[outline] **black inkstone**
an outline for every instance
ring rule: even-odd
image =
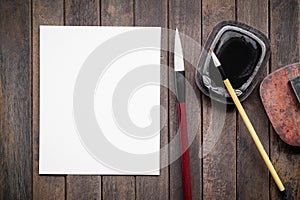
[[[214,27],[205,45],[201,55],[196,76],[196,81],[198,86],[203,93],[215,100],[224,103],[233,104],[232,100],[224,87],[223,82],[218,70],[214,65],[208,52],[211,47],[219,59],[227,77],[229,79],[241,102],[249,95],[256,85],[266,65],[270,52],[270,48],[269,41],[265,35],[257,30],[243,23],[232,21],[224,21]]]

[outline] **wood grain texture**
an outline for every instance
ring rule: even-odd
[[[134,17],[133,0],[101,0],[101,25],[110,26],[134,26]],[[135,176],[102,176],[102,199],[136,199],[136,187],[135,183],[136,181]]]
[[[64,176],[40,176],[38,171],[39,161],[39,91],[39,67],[39,25],[63,25],[63,0],[55,0],[51,1],[45,0],[33,0],[32,3],[32,53],[32,91],[32,125],[33,165],[33,199],[64,199],[65,195],[65,180]]]
[[[197,58],[200,54],[201,32],[201,1],[183,1],[175,0],[169,2],[169,26],[172,31],[178,28],[179,32],[181,35],[181,41],[183,48],[183,53],[186,60],[185,63],[185,75],[186,79],[192,88],[186,87],[186,102],[187,122],[189,141],[193,143],[189,146],[190,162],[190,168],[192,191],[192,195],[193,199],[202,199],[202,186],[201,181],[202,177],[201,168],[201,149],[200,150],[201,142],[201,109],[200,100],[201,98],[199,90],[195,83],[195,79],[196,63],[193,58]],[[170,165],[170,199],[181,199],[184,197],[182,187],[182,177],[181,160],[179,159]],[[176,98],[173,93],[170,92],[169,99],[169,113],[170,135],[170,139],[174,138],[178,130],[178,122],[177,113]],[[170,149],[170,158],[171,158],[177,155],[180,148],[179,142],[175,147]],[[169,87],[174,89],[174,74],[172,71],[169,75]],[[169,44],[171,52],[174,48],[174,35],[170,35],[169,40]],[[172,52],[169,56],[170,61],[169,62],[171,67],[174,67],[174,57]],[[191,40],[194,40],[196,47],[192,44]],[[192,106],[198,104],[198,108]],[[191,95],[195,93],[196,96]],[[193,138],[190,136],[196,136]]]
[[[31,35],[31,5],[29,0],[20,2],[15,0],[9,1],[0,0],[0,7],[1,10],[0,15],[0,172],[1,176],[0,181],[0,199],[28,199],[32,198],[32,165],[31,161],[32,157],[31,150],[31,51],[30,47]]]
[[[246,128],[242,119],[239,114],[238,119],[237,148],[237,199],[269,199],[269,172],[251,137],[247,128]],[[238,21],[245,23],[259,30],[268,36],[268,0],[255,0],[251,1],[243,0],[237,0],[237,17]],[[269,130],[268,119],[264,111],[259,95],[259,83],[249,96],[242,104],[258,135],[267,153],[269,152]],[[265,76],[268,70],[266,66],[263,75]]]
[[[227,106],[227,112],[225,112],[226,108],[221,103],[211,103],[210,99],[203,96],[203,173],[203,199],[236,199],[236,109],[232,106]],[[221,21],[226,20],[235,20],[235,0],[226,1],[224,0],[219,1],[215,0],[203,0],[202,7],[202,15],[203,19],[202,24],[203,34],[202,36],[205,42],[213,26],[214,26]],[[225,122],[222,130],[218,130],[222,125],[222,121],[225,117]],[[208,142],[215,137],[215,138],[213,143]],[[219,123],[214,120],[220,120],[220,123]]]
[[[83,26],[100,25],[100,2],[95,0],[82,1],[78,0],[65,0],[65,25],[72,26]],[[101,176],[87,176],[67,175],[66,178],[66,195],[67,199],[74,199],[78,200],[83,199],[101,199]]]
[[[132,0],[101,0],[101,25],[110,26],[132,26],[134,23],[134,1]]]
[[[66,25],[79,26],[85,26],[100,25],[100,2],[97,0],[89,0],[85,1],[79,0],[65,0],[65,21]]]
[[[270,16],[271,22],[270,33],[272,53],[271,56],[271,70],[273,71],[286,65],[299,61],[299,21],[300,17],[299,8],[299,1],[295,0],[283,1],[271,0],[270,5]],[[300,199],[300,149],[285,144],[277,135],[271,127],[270,140],[271,160],[274,164],[274,166],[286,187],[287,191],[293,199]],[[271,199],[279,199],[280,197],[279,191],[273,180],[270,181],[270,195]]]
[[[103,184],[102,193],[102,199],[135,199],[135,177],[131,176],[103,176],[103,181],[102,179]]]
[[[73,176],[68,175],[66,179],[66,195],[67,199],[73,200],[80,200],[89,199],[94,200],[101,199],[101,176],[79,176],[71,175]]]
[[[169,173],[168,166],[160,169],[160,176],[136,176],[136,199],[159,199],[163,200],[165,199],[169,199]],[[135,26],[155,26],[167,28],[167,12],[168,14],[167,5],[167,0],[156,0],[150,1],[137,0],[135,3]],[[168,89],[162,86],[160,88],[160,105],[166,109],[161,109],[161,119],[166,118],[165,125],[163,120],[161,121],[160,142],[160,147],[162,148],[168,144]],[[161,67],[160,75],[161,79],[161,83],[164,85],[168,85],[168,71],[166,67]],[[168,151],[160,151],[160,161],[162,167],[168,162]],[[168,65],[168,52],[164,51],[161,51],[161,65]],[[166,32],[162,31],[161,45],[167,48],[168,36]]]

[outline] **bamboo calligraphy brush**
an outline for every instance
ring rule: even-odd
[[[222,76],[223,82],[227,89],[243,120],[257,148],[263,159],[271,174],[281,193],[283,194],[284,198],[287,198],[287,196],[285,188],[278,175],[267,154],[261,142],[256,133],[254,128],[251,123],[247,115],[238,98],[233,88],[222,67],[220,62],[214,52],[210,48],[210,53],[215,66],[216,66]]]

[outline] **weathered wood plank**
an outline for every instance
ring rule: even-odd
[[[101,176],[80,176],[70,175],[66,177],[66,197],[71,200],[73,199],[77,200],[86,199],[92,199],[94,200],[101,199]]]
[[[135,199],[135,177],[133,176],[102,176],[102,181],[103,185],[102,190],[102,199]]]
[[[189,146],[190,162],[190,168],[193,199],[202,199],[202,186],[201,181],[202,175],[201,168],[201,157],[199,157],[201,142],[201,112],[200,108],[201,96],[199,91],[195,83],[195,79],[196,63],[186,59],[191,62],[185,62],[185,75],[187,80],[192,86],[191,90],[187,88],[186,94],[187,116],[187,123],[189,134],[189,136],[196,134],[190,147]],[[177,28],[182,35],[181,40],[184,51],[183,53],[185,58],[199,57],[200,53],[201,35],[201,1],[182,1],[177,0],[169,2],[169,27],[174,30]],[[179,159],[170,165],[170,199],[183,199],[184,196],[182,188],[181,160]],[[174,94],[170,92],[169,99],[169,114],[170,136],[170,140],[177,134],[178,126],[176,99]],[[170,149],[170,157],[172,158],[180,149],[180,143],[175,147]],[[169,74],[169,87],[174,89],[174,73]],[[174,35],[170,35],[169,42],[170,50],[174,49]],[[198,48],[192,47],[190,41],[183,36],[183,34],[192,39],[198,44]],[[174,57],[172,53],[170,53],[170,66],[174,67]],[[192,105],[199,105],[198,109],[193,107]],[[191,96],[194,91],[197,97]]]
[[[101,25],[110,26],[132,26],[134,23],[134,19],[133,0],[101,0]],[[136,188],[135,187],[135,176],[102,176],[102,195],[103,199],[135,199],[136,194],[135,193]]]
[[[0,68],[0,172],[1,176],[0,181],[0,199],[32,199],[32,179],[31,129],[31,51],[30,47],[31,37],[31,1],[29,0],[20,2],[15,0],[9,1],[1,1],[0,2]]]
[[[203,199],[236,199],[236,115],[236,109],[232,106],[227,106],[227,112],[225,113],[224,105],[218,103],[212,104],[210,99],[203,96],[203,147],[205,151],[203,151]],[[204,42],[205,42],[210,32],[215,25],[221,21],[226,20],[235,20],[235,0],[224,1],[226,0],[219,1],[217,0],[203,0],[202,7],[202,15],[203,19],[202,26],[203,33],[202,37]],[[213,121],[218,118],[223,119],[221,118],[226,117],[224,125],[221,134],[210,130],[211,126],[216,126],[212,130],[220,128],[221,124]],[[206,143],[213,137],[216,137],[217,141],[212,148],[210,142]]]
[[[269,172],[252,139],[247,128],[246,128],[242,119],[239,114],[238,121],[237,146],[237,199],[269,199]],[[243,0],[237,0],[237,19],[240,21],[258,29],[268,36],[268,0],[255,0],[251,1]],[[269,150],[269,132],[268,119],[260,100],[259,93],[259,83],[250,96],[243,102],[243,106],[255,129],[268,154]],[[264,77],[267,73],[267,66],[264,72]]]
[[[135,0],[135,26],[155,26],[167,28],[167,0],[157,0],[149,1]],[[136,176],[136,199],[169,199],[169,173],[168,166],[160,170],[160,176]],[[168,122],[162,125],[163,121],[160,126],[164,128],[160,132],[160,144],[161,148],[168,144]],[[160,101],[161,106],[165,108],[166,112],[167,112],[168,108],[168,92],[167,88],[161,86]],[[161,68],[161,83],[167,86],[168,82],[168,70],[165,68]],[[165,51],[161,51],[161,64],[166,65],[168,64],[168,53]],[[168,152],[161,152],[160,159],[160,164],[168,163]],[[163,31],[162,36],[161,45],[167,47],[168,37],[167,33]],[[161,112],[161,116],[168,118],[168,113],[165,113],[164,113],[162,108]]]
[[[85,26],[100,25],[100,2],[96,0],[80,1],[82,0],[65,0],[65,21],[66,25],[79,26]]]
[[[32,40],[32,73],[33,71],[32,80],[32,96],[33,100],[32,111],[32,116],[33,130],[32,132],[33,138],[32,137],[33,150],[33,199],[64,199],[65,195],[65,180],[64,176],[41,176],[38,174],[39,158],[39,66],[39,25],[63,25],[63,0],[48,1],[46,0],[32,0],[32,23],[33,27]]]
[[[134,2],[133,0],[101,0],[101,25],[110,26],[132,26],[134,23],[134,12],[133,8]]]
[[[65,25],[76,26],[83,26],[100,25],[100,2],[95,0],[86,1],[74,0],[65,0]],[[66,178],[66,195],[67,199],[101,199],[101,176],[85,176],[68,175]]]
[[[300,19],[299,10],[299,1],[295,0],[284,1],[272,0],[270,2],[270,17],[271,21],[270,32],[272,54],[271,57],[271,70],[273,71],[285,65],[300,61],[299,60],[299,43],[300,39],[299,32],[299,17]],[[270,138],[270,148],[271,160],[274,164],[274,166],[282,180],[286,184],[287,192],[295,199],[300,199],[300,149],[298,148],[292,147],[284,143],[274,131],[271,127]],[[273,180],[271,180],[270,189],[270,195],[271,199],[279,199],[280,197],[279,191]]]

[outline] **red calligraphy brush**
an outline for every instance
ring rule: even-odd
[[[175,84],[177,101],[178,117],[179,126],[180,134],[181,158],[182,178],[184,197],[185,200],[191,200],[192,198],[191,188],[190,173],[190,163],[189,159],[188,140],[188,135],[186,117],[185,93],[185,78],[184,63],[181,43],[179,33],[176,28],[175,43],[174,68],[175,70]]]

